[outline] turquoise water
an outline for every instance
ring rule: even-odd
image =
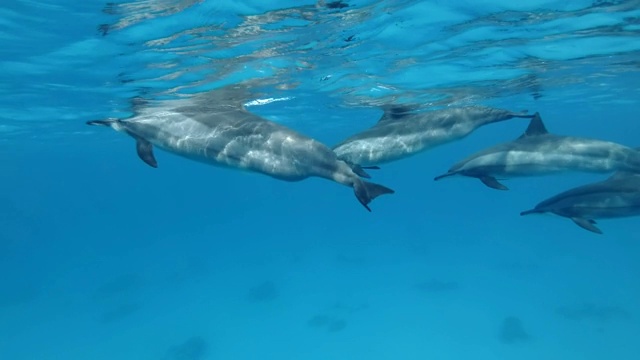
[[[346,1],[342,2],[149,0],[124,3],[14,0],[0,6],[0,360],[92,359],[181,360],[230,359],[636,359],[640,349],[640,234],[637,217],[598,222],[605,235],[592,234],[555,215],[520,217],[518,213],[557,193],[607,176],[575,173],[507,180],[510,192],[495,191],[468,177],[433,182],[433,178],[470,153],[520,136],[528,123],[522,119],[487,125],[466,138],[371,171],[375,181],[393,188],[397,193],[374,200],[370,214],[355,199],[351,189],[316,177],[292,184],[264,176],[208,166],[157,150],[158,169],[149,168],[137,158],[133,140],[107,129],[86,126],[86,120],[131,116],[131,98],[170,99],[252,79],[261,95],[247,109],[331,145],[374,124],[382,113],[378,106],[392,101],[420,103],[428,107],[477,104],[540,113],[552,133],[598,138],[636,147],[640,144],[637,121],[640,102],[640,1]]]

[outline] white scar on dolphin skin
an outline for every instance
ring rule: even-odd
[[[524,134],[514,141],[497,145],[476,153],[457,163],[450,168],[448,172],[435,178],[437,180],[450,176],[459,175],[478,178],[487,186],[495,189],[504,190],[509,189],[496,179],[524,176],[536,176],[567,171],[576,171],[600,173],[604,173],[617,171],[640,172],[640,151],[616,143],[594,139],[555,135],[548,132],[539,114],[536,113]]]
[[[359,177],[369,177],[361,168],[350,165],[339,159],[331,149],[314,139],[279,124],[267,120],[247,111],[242,105],[249,94],[245,87],[236,85],[197,95],[187,99],[163,101],[153,106],[141,107],[132,118],[88,121],[88,125],[102,125],[127,134],[135,139],[138,156],[150,166],[157,167],[157,162],[153,153],[153,146],[193,160],[213,165],[239,169],[263,174],[285,181],[298,181],[311,177],[325,178],[353,188],[357,199],[370,212],[368,205],[375,197],[395,192],[381,185],[365,181]]]
[[[339,158],[353,164],[364,166],[377,165],[394,161],[411,156],[443,144],[464,138],[478,128],[484,125],[514,118],[532,118],[533,115],[480,106],[470,106],[421,112],[417,112],[411,107],[397,105],[383,107],[384,113],[376,125],[360,133],[353,135],[335,146],[334,150]]]
[[[606,180],[574,188],[556,195],[537,204],[533,209],[521,212],[522,216],[531,214],[544,213],[548,212],[571,219],[577,225],[591,232],[602,234],[601,230],[597,227],[595,219],[605,219],[627,217],[640,215],[640,174],[624,172],[617,172]]]

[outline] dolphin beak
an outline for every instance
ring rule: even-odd
[[[530,210],[524,211],[520,213],[521,216],[525,216],[527,215],[539,213],[543,213],[544,211],[537,209],[532,209]]]
[[[434,181],[437,181],[443,178],[444,178],[456,175],[456,172],[451,172],[451,171],[442,175],[436,176],[434,179]]]

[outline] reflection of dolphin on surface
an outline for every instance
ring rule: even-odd
[[[323,144],[286,127],[267,120],[245,110],[242,104],[248,98],[245,89],[238,87],[229,87],[201,94],[188,99],[166,101],[158,106],[144,107],[133,117],[125,120],[113,119],[89,121],[88,125],[103,125],[128,134],[136,140],[138,156],[151,167],[158,167],[152,149],[153,145],[184,157],[215,165],[241,169],[264,174],[284,181],[298,181],[314,176],[331,180],[352,187],[358,200],[370,211],[368,204],[379,195],[393,193],[393,190],[380,185],[363,181],[347,163],[338,159],[334,152]]]
[[[534,116],[523,113],[515,113],[506,110],[477,106],[444,109],[425,112],[413,112],[411,108],[404,106],[386,106],[382,117],[374,126],[343,141],[333,148],[339,158],[350,163],[364,166],[381,164],[408,157],[436,146],[463,138],[481,126],[517,117],[524,118],[530,118]]]
[[[570,218],[579,226],[590,231],[601,234],[601,230],[595,226],[595,219],[626,217],[640,215],[640,174],[620,172],[603,181],[582,186],[563,192],[539,203],[534,209],[522,212],[521,215],[550,212],[560,216]]]
[[[438,176],[435,180],[455,175],[479,178],[488,187],[501,190],[508,190],[506,186],[497,181],[496,177],[507,178],[521,176],[531,176],[549,174],[563,171],[606,172],[619,171],[640,172],[640,151],[616,143],[592,139],[554,135],[547,131],[538,113],[536,113],[524,134],[514,141],[497,145],[476,153],[457,163],[445,174]]]

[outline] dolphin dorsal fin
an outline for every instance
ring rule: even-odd
[[[545,126],[538,112],[536,112],[530,122],[528,127],[520,138],[532,136],[536,136],[548,134],[548,131]]]
[[[148,106],[149,106],[149,101],[141,96],[135,96],[130,99],[132,110],[135,115],[139,115],[142,111],[142,109]]]
[[[209,111],[216,111],[220,110],[225,111],[246,111],[244,105],[253,95],[250,91],[248,85],[240,83],[228,85],[201,93],[199,93],[191,97],[191,100],[203,109],[207,109]]]
[[[392,105],[387,105],[381,106],[384,112],[382,116],[378,122],[381,123],[400,120],[405,118],[412,114],[418,107],[414,105],[400,105],[394,104]]]

